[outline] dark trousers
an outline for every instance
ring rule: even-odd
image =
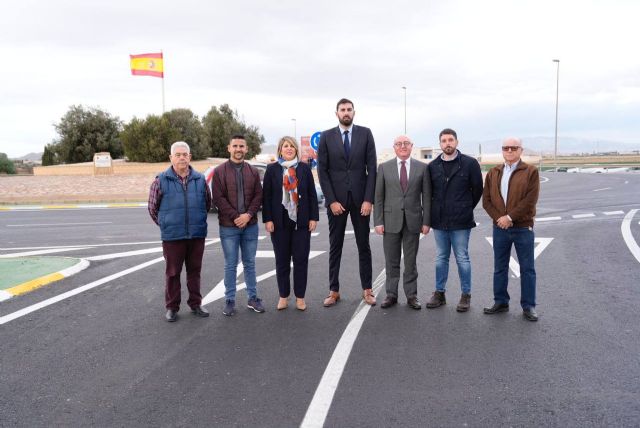
[[[330,286],[330,290],[335,291],[339,291],[340,285],[339,280],[339,276],[342,252],[347,221],[347,217],[350,216],[357,244],[359,259],[359,268],[361,284],[363,290],[372,288],[372,257],[369,243],[370,227],[370,216],[362,216],[360,213],[361,206],[354,204],[349,192],[347,206],[345,206],[345,212],[340,215],[335,216],[328,207],[327,211],[329,226],[330,250],[330,267],[329,272]]]
[[[512,246],[514,245],[520,268],[521,298],[520,302],[522,309],[534,308],[536,304],[536,273],[534,263],[534,242],[535,238],[533,229],[528,227],[503,229],[493,225],[493,232],[494,268],[493,283],[494,299],[497,304],[509,304],[510,297],[507,288],[508,284],[509,264]]]
[[[291,262],[293,260],[293,273],[294,293],[297,298],[304,298],[307,284],[308,266],[308,260],[310,249],[310,239],[311,235],[307,227],[296,229],[296,223],[289,218],[286,210],[282,210],[284,227],[276,227],[271,237],[275,255],[276,265],[277,280],[279,291],[279,296],[285,298],[290,295],[290,284]]]
[[[181,300],[181,288],[180,277],[183,264],[186,266],[187,278],[187,288],[189,293],[188,306],[194,308],[201,305],[202,297],[200,293],[200,278],[205,239],[203,238],[196,238],[174,241],[163,241],[163,253],[166,263],[165,280],[166,284],[165,295],[165,303],[167,309],[178,311]]]

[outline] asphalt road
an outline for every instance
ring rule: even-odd
[[[401,304],[388,310],[361,307],[354,235],[347,235],[342,267],[342,300],[333,309],[321,307],[328,288],[328,225],[324,212],[310,249],[320,252],[310,261],[307,311],[276,311],[277,293],[270,239],[258,243],[257,275],[272,273],[259,282],[258,290],[268,309],[264,315],[243,309],[246,293],[238,292],[239,313],[231,319],[222,315],[222,299],[207,304],[211,318],[193,318],[184,303],[177,324],[164,322],[163,273],[158,230],[144,209],[121,209],[0,212],[0,255],[59,249],[55,254],[93,259],[89,268],[67,279],[0,303],[0,426],[247,426],[290,427],[304,424],[343,427],[422,426],[639,426],[640,414],[640,265],[622,234],[640,244],[640,203],[640,174],[544,174],[536,230],[540,251],[537,259],[539,323],[526,322],[519,308],[519,279],[510,278],[511,312],[493,316],[482,315],[482,307],[492,303],[491,222],[480,207],[476,211],[479,226],[472,231],[470,249],[473,269],[472,310],[461,315],[454,310],[460,293],[453,257],[445,308],[410,310],[401,296]],[[424,304],[434,288],[434,241],[430,234],[422,239],[419,256],[419,296]],[[206,246],[203,274],[203,296],[213,290],[223,278],[223,258],[219,242]],[[374,278],[384,279],[382,237],[371,234]],[[210,238],[218,238],[216,215],[210,215]]]

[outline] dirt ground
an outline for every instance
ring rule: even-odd
[[[141,175],[83,176],[12,176],[0,175],[0,204],[46,204],[92,202],[135,202],[147,200],[149,188],[156,174],[139,174]]]

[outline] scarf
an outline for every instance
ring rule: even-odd
[[[283,192],[282,205],[286,208],[289,217],[292,221],[297,222],[297,216],[298,192],[297,190],[298,180],[296,174],[296,167],[298,163],[298,158],[296,157],[290,161],[286,161],[282,158],[277,159],[283,170]]]

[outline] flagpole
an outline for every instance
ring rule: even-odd
[[[163,52],[161,48],[161,54],[163,63],[163,67],[162,84],[162,112],[164,115],[165,109],[165,95],[164,76],[164,63]]]

